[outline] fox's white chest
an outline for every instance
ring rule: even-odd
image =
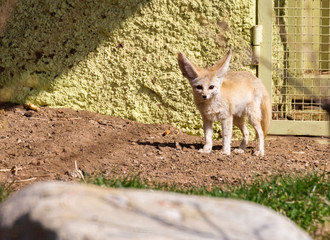
[[[226,99],[222,99],[221,95],[217,95],[214,99],[210,99],[209,101],[196,101],[196,104],[202,116],[213,122],[225,119],[231,116],[236,116],[241,117],[245,115],[250,102],[252,98],[252,94],[248,94],[244,95],[241,95],[240,98]]]
[[[201,101],[197,103],[196,104],[202,116],[213,122],[221,120],[226,118],[230,115],[229,110],[229,104],[224,101],[219,100],[221,99],[212,99],[209,101]]]

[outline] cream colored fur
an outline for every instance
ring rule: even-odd
[[[241,131],[244,136],[239,148],[235,151],[238,153],[244,152],[249,138],[249,133],[245,123],[245,116],[247,116],[250,124],[254,127],[258,141],[258,146],[255,155],[264,156],[264,138],[267,133],[270,124],[271,116],[271,106],[269,94],[259,78],[248,72],[228,72],[229,64],[231,57],[231,49],[227,54],[216,64],[213,67],[205,69],[197,66],[192,63],[180,52],[178,56],[178,63],[183,75],[189,80],[193,92],[195,103],[202,116],[205,139],[205,144],[203,148],[198,151],[208,153],[212,151],[212,136],[213,134],[212,123],[220,120],[222,125],[223,145],[222,153],[226,155],[230,155],[231,149],[231,141],[233,124],[237,126]]]

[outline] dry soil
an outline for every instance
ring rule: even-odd
[[[111,178],[117,178],[137,175],[148,182],[153,182],[170,185],[175,184],[182,187],[208,187],[225,184],[234,184],[244,180],[248,182],[255,178],[260,178],[275,174],[291,173],[304,174],[311,171],[330,172],[327,164],[330,154],[328,138],[314,137],[280,136],[267,136],[265,143],[265,157],[259,157],[253,156],[256,141],[250,141],[247,152],[239,155],[223,156],[220,153],[222,142],[214,141],[214,150],[209,154],[198,153],[198,149],[202,147],[203,141],[202,137],[188,135],[169,125],[146,125],[118,118],[85,111],[78,111],[63,108],[58,109],[43,107],[36,111],[19,105],[7,104],[0,104],[0,182],[8,184],[15,181],[13,185],[15,190],[37,181],[48,180],[79,181],[79,171],[92,176],[102,174]],[[233,140],[232,149],[239,147],[239,140]]]

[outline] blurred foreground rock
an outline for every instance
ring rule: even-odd
[[[40,239],[46,240],[53,239],[69,240],[96,239],[102,240],[111,239],[148,239],[152,240],[165,239],[221,239],[232,240],[245,239],[252,240],[256,239],[300,240],[311,239],[307,234],[288,219],[267,208],[252,203],[236,200],[189,196],[180,194],[168,193],[154,191],[119,189],[109,189],[98,187],[71,183],[55,182],[45,182],[32,185],[14,194],[0,206],[0,240],[15,239],[19,240]]]

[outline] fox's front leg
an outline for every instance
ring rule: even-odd
[[[210,153],[212,149],[212,136],[213,134],[212,121],[206,120],[208,119],[203,119],[203,125],[205,141],[205,144],[203,148],[199,150],[199,152],[204,153]]]
[[[226,155],[230,155],[231,149],[232,128],[233,126],[233,118],[232,116],[221,120],[222,128],[223,146],[222,153]]]

